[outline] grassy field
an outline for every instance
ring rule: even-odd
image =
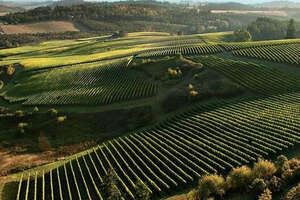
[[[98,188],[108,169],[113,168],[118,176],[117,187],[129,199],[135,198],[135,181],[140,180],[147,185],[154,199],[183,200],[189,188],[195,185],[198,178],[207,173],[220,173],[225,174],[234,167],[252,163],[259,157],[271,159],[282,153],[295,157],[299,157],[299,106],[300,92],[298,76],[299,72],[296,54],[288,54],[298,48],[299,40],[286,40],[238,43],[232,42],[232,32],[201,34],[182,36],[172,36],[166,33],[148,32],[130,33],[126,38],[114,38],[107,36],[64,41],[52,41],[34,45],[0,50],[1,59],[0,78],[5,86],[0,91],[0,106],[8,108],[7,114],[0,114],[4,123],[0,124],[0,148],[3,158],[0,170],[8,172],[0,180],[0,200],[21,199],[31,199],[36,194],[42,194],[42,188],[34,186],[43,181],[43,176],[48,184],[55,186],[45,188],[46,194],[76,199],[81,195],[83,199],[101,199],[102,189]],[[79,194],[69,193],[65,190],[76,178],[79,182]],[[15,72],[10,75],[7,70],[8,64],[14,64]],[[60,175],[74,173],[73,178],[68,181]],[[58,114],[54,115],[49,113],[50,108],[58,109]],[[276,56],[267,53],[269,49],[276,50]],[[58,118],[65,116],[67,120],[60,124]],[[8,161],[15,158],[14,166],[7,165]],[[23,158],[28,158],[28,163],[21,163]],[[232,196],[233,200],[241,199],[241,196]],[[177,195],[179,190],[181,194],[168,199],[171,194]],[[34,106],[38,106],[38,112],[33,112]]]

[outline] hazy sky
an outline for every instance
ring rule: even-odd
[[[276,1],[278,0],[192,0],[190,1],[199,2],[236,2],[249,4],[260,3],[267,2]],[[48,1],[46,0],[11,0],[12,1],[27,2],[44,1]],[[295,2],[300,3],[300,0],[290,0],[290,2]],[[111,1],[109,0],[90,0],[91,1]],[[161,1],[179,1],[177,0],[158,0]],[[9,0],[3,0],[6,1],[11,1]],[[286,1],[288,0],[283,0],[283,2]],[[90,1],[88,0],[86,0],[86,1]]]

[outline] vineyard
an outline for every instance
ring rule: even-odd
[[[300,64],[300,58],[299,54],[300,50],[300,44],[293,44],[289,45],[272,46],[264,47],[257,47],[238,50],[231,52],[236,56],[240,56],[254,58],[267,60],[275,62],[284,63],[296,64]]]
[[[52,164],[40,166],[45,161],[35,165],[9,166],[6,175],[7,185],[0,183],[0,200],[103,200],[107,199],[104,183],[111,171],[115,175],[117,190],[124,196],[124,200],[135,200],[138,194],[137,186],[140,182],[151,195],[151,199],[157,200],[180,190],[194,186],[200,178],[207,174],[226,174],[234,168],[246,164],[251,164],[261,158],[269,159],[282,153],[300,147],[300,67],[300,39],[245,42],[231,42],[232,32],[175,36],[165,33],[140,32],[142,33],[129,33],[127,37],[102,36],[71,41],[46,42],[36,45],[0,50],[0,119],[6,122],[0,125],[0,148],[11,145],[10,149],[29,149],[30,154],[47,154],[50,150]],[[17,152],[12,156],[17,156],[24,152]]]
[[[8,101],[13,102],[24,101],[23,105],[56,105],[93,104],[91,105],[107,104],[139,98],[152,96],[158,92],[158,84],[152,83],[144,79],[143,76],[138,77],[134,71],[127,66],[131,60],[125,59],[112,61],[101,63],[102,62],[88,64],[84,64],[61,68],[42,70],[44,71],[35,71],[23,72],[27,75],[22,74],[18,81],[20,83],[9,89],[5,96]],[[14,96],[15,93],[19,96]]]
[[[198,45],[193,45],[189,44],[191,45],[180,45],[168,47],[164,47],[155,49],[147,50],[145,52],[138,54],[138,58],[151,57],[166,56],[170,56],[178,54],[187,55],[194,55],[201,54],[199,55],[208,54],[213,54],[222,52],[222,48],[217,45],[204,44]]]
[[[300,142],[299,126],[300,106],[294,103],[300,100],[300,93],[290,93],[285,95],[280,95],[258,100],[244,99],[234,100],[237,102],[227,101],[218,101],[207,106],[197,105],[192,109],[169,119],[152,128],[143,129],[128,136],[109,141],[98,147],[88,151],[86,155],[77,158],[47,173],[39,172],[39,174],[25,174],[21,177],[16,195],[16,200],[31,199],[103,199],[101,188],[101,183],[109,169],[113,169],[117,175],[119,190],[124,193],[127,199],[135,199],[135,184],[138,180],[143,182],[154,197],[164,191],[168,191],[177,188],[182,185],[196,180],[205,174],[227,171],[234,167],[254,161],[259,157],[265,157],[293,146]]]
[[[294,75],[280,70],[275,68],[271,68],[264,65],[230,59],[225,59],[212,56],[192,57],[193,60],[213,69],[221,73],[244,86],[255,92],[262,94],[270,94],[286,92],[299,91],[300,89],[300,81],[298,77]]]

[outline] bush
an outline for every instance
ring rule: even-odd
[[[272,177],[276,172],[277,170],[274,163],[271,162],[266,160],[259,159],[259,161],[258,162],[254,164],[253,173],[252,171],[254,179],[255,178],[262,178],[264,179]]]
[[[13,73],[15,72],[15,69],[13,65],[10,65],[6,67],[6,74],[10,76],[14,74]]]
[[[264,179],[255,178],[250,187],[251,188],[253,192],[260,194],[261,193],[266,189],[267,185],[264,180]]]
[[[177,78],[181,77],[182,73],[180,69],[176,69],[168,68],[168,74],[170,78]]]
[[[282,179],[275,176],[274,176],[268,181],[267,182],[268,188],[273,192],[277,192],[277,193],[282,191],[283,187],[285,183]]]
[[[290,190],[289,190],[284,199],[285,200],[299,200],[300,198],[300,184],[297,185],[299,186],[294,187]]]
[[[144,183],[140,180],[135,184],[136,196],[136,198],[134,199],[139,200],[149,200],[151,195],[150,191],[149,191]]]
[[[288,181],[292,181],[296,180],[300,178],[300,160],[295,158],[293,159],[292,159],[288,161],[289,169],[283,172],[282,177],[283,179]]]
[[[247,42],[252,40],[252,37],[249,31],[245,30],[237,30],[235,31],[234,32],[234,38],[235,42]]]
[[[269,189],[265,189],[264,191],[259,198],[259,200],[272,200],[272,195],[270,190]]]
[[[16,117],[20,117],[19,118],[24,116],[24,112],[21,110],[17,110],[15,113]]]
[[[278,173],[282,174],[283,173],[287,170],[290,169],[289,162],[287,157],[283,155],[281,155],[277,157],[276,165]]]
[[[244,166],[237,168],[233,169],[227,177],[226,182],[228,189],[232,189],[234,190],[238,189],[243,190],[248,188],[248,186],[252,181],[252,171],[249,167],[245,166]]]
[[[57,115],[58,113],[58,111],[56,109],[52,108],[53,109],[49,109],[48,112],[51,117],[52,115],[52,117]]]
[[[38,107],[34,107],[33,112],[34,113],[40,112],[39,111]]]
[[[4,86],[4,82],[0,80],[0,91]]]
[[[64,122],[67,118],[66,116],[60,116],[58,117],[57,118],[57,122],[60,123]]]
[[[195,191],[190,195],[192,195],[192,199],[199,200],[204,199],[204,200],[208,199],[211,196],[223,196],[225,193],[225,181],[223,177],[218,175],[207,175],[205,176],[199,180],[199,185]]]

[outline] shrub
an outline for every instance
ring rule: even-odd
[[[225,181],[223,177],[218,175],[207,175],[205,176],[199,180],[199,185],[192,195],[193,199],[201,200],[202,199],[207,199],[211,196],[223,196],[225,193]]]
[[[264,191],[259,198],[259,200],[272,200],[272,195],[270,190],[269,189],[265,189]]]
[[[260,194],[261,193],[266,189],[267,185],[264,180],[264,179],[257,178],[255,179],[254,179],[250,187],[251,188],[253,192]]]
[[[67,116],[60,116],[58,117],[57,118],[57,122],[60,123],[64,122],[67,118]]]
[[[264,178],[264,179],[272,177],[276,172],[277,170],[274,163],[271,162],[266,160],[259,159],[257,163],[254,164],[253,172],[253,177],[256,178]]]
[[[0,80],[0,91],[4,86],[4,82]]]
[[[176,69],[168,68],[168,74],[170,78],[177,78],[181,76],[182,74],[182,73],[180,69]]]
[[[136,198],[134,199],[139,200],[148,200],[150,199],[150,195],[151,195],[149,190],[147,188],[145,184],[140,180],[135,184]]]
[[[33,113],[37,113],[39,111],[38,107],[34,107],[33,112]]]
[[[288,158],[286,156],[282,155],[281,155],[277,157],[276,165],[278,172],[278,173],[282,174],[283,173],[290,168]]]
[[[297,184],[299,185],[294,187],[290,190],[289,190],[284,199],[285,200],[299,200],[300,198],[300,184]]]
[[[237,30],[235,31],[234,32],[234,40],[237,42],[247,42],[252,40],[252,37],[249,31],[245,30]]]
[[[6,74],[10,76],[14,74],[15,70],[14,66],[12,65],[10,65],[6,67]]]
[[[299,179],[300,175],[300,160],[294,158],[294,159],[289,160],[289,169],[283,172],[285,173],[282,174],[282,178],[285,180],[289,181],[293,181]]]
[[[268,181],[267,182],[268,188],[273,192],[281,192],[285,183],[284,182],[282,179],[275,176],[274,176]]]
[[[190,96],[193,97],[197,96],[198,94],[198,92],[194,90],[190,91]]]
[[[23,117],[24,116],[24,112],[21,110],[17,110],[15,113],[16,116],[19,117]]]
[[[194,87],[192,84],[189,84],[188,87],[191,91]]]
[[[227,177],[226,182],[228,189],[234,189],[232,190],[241,189],[246,189],[248,186],[252,181],[252,172],[250,168],[246,166],[244,166],[237,168],[233,169]]]
[[[120,192],[117,187],[117,180],[118,182],[117,176],[113,169],[111,168],[109,168],[106,176],[104,176],[103,182],[103,186],[104,194],[107,200],[121,200],[122,198],[122,196]]]
[[[56,109],[52,108],[53,109],[49,109],[48,112],[50,115],[51,116],[55,116],[59,113],[58,112]]]

